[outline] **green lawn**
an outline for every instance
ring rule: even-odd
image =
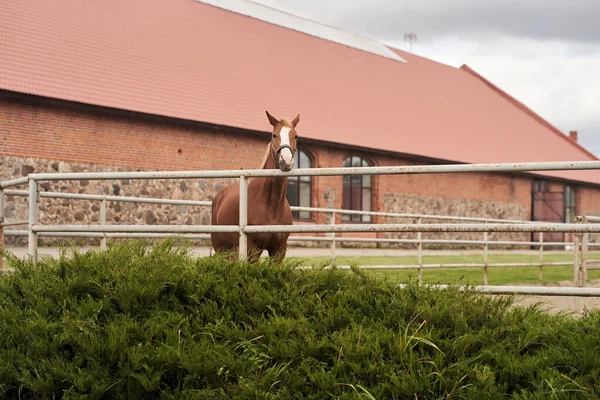
[[[483,267],[473,268],[439,268],[423,269],[423,281],[427,284],[439,283],[444,284],[483,284]],[[540,283],[539,276],[539,267],[488,267],[488,284],[493,285]],[[336,258],[336,265],[396,265],[417,264],[417,256],[401,256],[347,257],[341,256]],[[473,254],[475,255],[445,255],[423,256],[423,264],[460,264],[483,263],[483,255]],[[401,283],[405,283],[416,280],[418,275],[417,269],[393,270],[369,270],[370,274],[378,277],[385,278]],[[556,283],[560,281],[573,279],[573,266],[545,266],[543,270],[543,284]],[[489,254],[488,263],[534,263],[539,260],[538,255],[522,254]],[[311,257],[309,258],[289,258],[301,262],[302,265],[326,265],[330,262],[328,257]],[[572,254],[544,254],[544,262],[573,262]],[[588,279],[600,279],[600,271],[588,271]],[[590,254],[589,259],[600,260],[600,252]]]

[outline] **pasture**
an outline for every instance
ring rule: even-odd
[[[573,280],[573,266],[544,266],[543,271],[543,281],[539,280],[539,267],[489,267],[489,285],[540,284],[557,284],[561,282]],[[458,268],[423,268],[423,284],[460,284],[479,285],[483,284],[483,267]],[[384,265],[417,265],[417,255],[403,255],[401,256],[337,256],[334,264],[356,266],[367,265],[371,266]],[[483,258],[481,254],[461,254],[457,251],[455,254],[433,255],[423,255],[423,264],[464,264],[483,263]],[[501,254],[490,254],[487,261],[491,264],[535,263],[539,261],[538,254],[519,254],[517,250]],[[398,283],[406,283],[416,280],[417,270],[413,269],[380,270],[374,269],[365,272],[376,277],[384,277]],[[303,265],[323,266],[330,263],[330,258],[326,256],[308,257],[295,256],[288,259]],[[566,252],[544,254],[544,262],[573,262],[573,254]],[[600,279],[600,270],[589,270],[588,275],[589,280]],[[600,252],[589,253],[589,260],[600,260]]]
[[[565,314],[549,315],[536,306],[518,307],[511,296],[495,297],[453,289],[437,290],[410,284],[402,290],[392,281],[360,271],[332,269],[301,270],[292,259],[280,264],[267,259],[253,265],[242,262],[230,262],[221,257],[194,257],[186,247],[171,240],[149,247],[145,242],[131,241],[111,244],[107,251],[66,251],[58,258],[42,257],[37,266],[12,256],[6,261],[15,271],[0,277],[0,392],[3,398],[88,398],[93,399],[138,398],[339,399],[519,398],[598,398],[600,394],[600,353],[592,350],[600,347],[600,312],[590,311],[577,318]]]

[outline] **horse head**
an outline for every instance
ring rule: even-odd
[[[271,149],[272,155],[275,159],[277,166],[283,171],[290,171],[294,165],[294,160],[297,153],[297,149],[296,145],[298,136],[295,129],[299,121],[299,114],[290,122],[284,119],[280,120],[274,117],[266,110],[266,113],[270,123],[273,127],[271,142]]]

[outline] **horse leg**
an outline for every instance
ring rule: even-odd
[[[253,264],[258,262],[262,254],[263,250],[254,244],[253,242],[249,241],[248,244],[248,255],[247,259],[249,263]]]
[[[276,244],[269,249],[268,248],[269,257],[274,261],[278,263],[281,263],[285,257],[287,250],[287,240],[284,240]]]

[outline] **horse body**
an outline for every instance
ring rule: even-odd
[[[254,178],[248,182],[248,225],[293,225],[292,211],[286,197],[287,191],[287,177],[278,177]],[[284,120],[278,121],[267,112],[270,121],[274,128],[272,139],[268,146],[261,168],[289,170],[293,167],[293,161],[296,151],[296,138],[295,127],[299,121],[299,115],[290,123]],[[239,225],[239,184],[234,184],[224,188],[215,196],[212,206],[212,225]],[[268,251],[270,257],[281,260],[286,256],[288,233],[254,233],[248,235],[248,261],[256,262],[264,250]],[[211,242],[216,253],[232,251],[237,253],[239,246],[239,233],[212,233]]]

